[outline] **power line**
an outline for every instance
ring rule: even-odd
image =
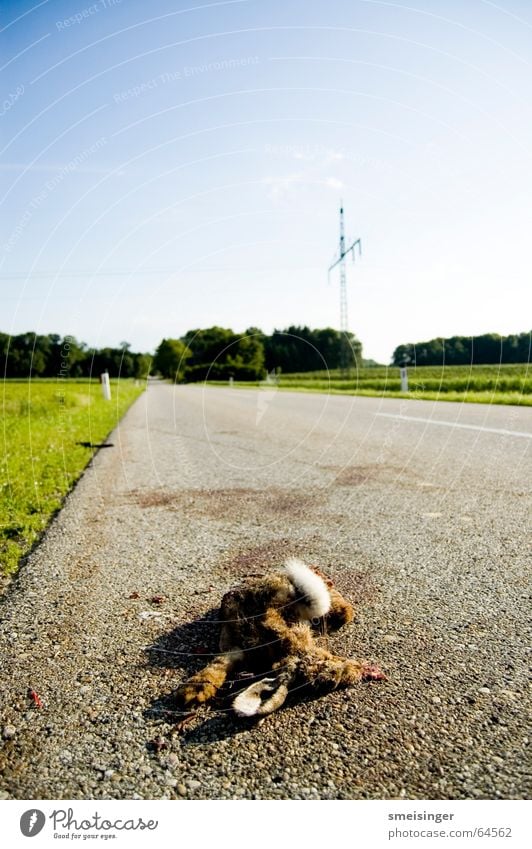
[[[184,275],[218,273],[248,273],[243,266],[206,266],[201,268],[188,268],[183,271],[177,268],[119,269],[106,271],[102,270],[95,271],[87,270],[59,271],[17,271],[0,273],[0,280],[39,279],[86,277],[147,276],[180,274]],[[262,273],[274,273],[307,270],[315,271],[319,270],[319,265],[302,266],[298,264],[293,266],[272,266],[272,268],[261,268]]]

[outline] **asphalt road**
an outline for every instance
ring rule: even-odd
[[[110,438],[114,447],[101,450],[4,597],[0,608],[1,771],[2,798],[343,798],[521,798],[530,795],[526,754],[528,708],[527,647],[531,645],[528,584],[532,417],[529,409],[260,391],[151,385]],[[318,564],[357,605],[357,620],[330,640],[337,652],[379,663],[389,676],[385,682],[364,684],[311,701],[298,692],[284,709],[256,724],[234,718],[221,702],[180,728],[168,693],[216,647],[215,609],[223,593],[245,575],[277,567],[289,553]],[[27,695],[30,687],[40,696],[41,708]]]

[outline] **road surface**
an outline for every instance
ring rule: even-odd
[[[2,798],[258,798],[266,799],[453,798],[521,798],[531,794],[526,781],[527,713],[526,647],[531,645],[527,586],[531,420],[530,409],[295,393],[151,384],[110,438],[113,447],[100,451],[2,600],[0,634],[2,711],[0,761]],[[179,729],[169,693],[216,645],[215,609],[223,593],[244,576],[278,566],[289,553],[318,564],[357,605],[357,620],[330,640],[336,652],[378,663],[388,675],[384,683],[370,683],[312,700],[296,694],[287,707],[258,724],[234,718],[221,703]],[[38,708],[27,693],[32,687],[44,705]]]

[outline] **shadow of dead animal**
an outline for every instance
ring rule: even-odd
[[[353,620],[353,607],[319,570],[295,559],[288,559],[282,572],[251,579],[224,595],[220,609],[220,653],[206,666],[180,685],[173,694],[179,708],[189,711],[211,701],[229,678],[248,675],[256,679],[235,697],[232,704],[237,715],[245,717],[260,716],[271,713],[283,705],[290,691],[301,688],[310,688],[316,693],[352,685],[364,680],[382,680],[385,676],[378,667],[332,654],[329,650],[319,645],[315,636],[337,630]]]
[[[114,447],[114,443],[95,443],[88,441],[81,441],[76,443],[76,445],[83,447],[94,449],[97,449]]]

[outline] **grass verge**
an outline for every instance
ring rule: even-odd
[[[18,381],[4,380],[1,403],[2,421],[0,460],[0,570],[6,575],[15,572],[22,557],[30,550],[62,503],[101,443],[116,426],[130,405],[143,391],[144,386],[128,380],[111,381],[112,401],[104,401],[99,383],[88,381]]]

